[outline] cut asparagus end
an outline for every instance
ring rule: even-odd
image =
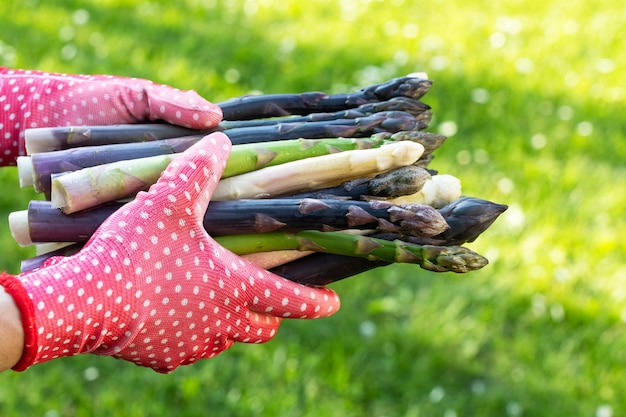
[[[51,196],[50,200],[52,208],[64,208],[69,206],[70,197],[66,191],[65,187],[64,187],[57,181],[53,179],[51,187]]]
[[[30,237],[29,228],[28,214],[28,210],[24,210],[20,211],[9,213],[8,219],[10,230],[13,237],[16,242],[21,246],[29,246],[33,243]]]
[[[38,153],[58,150],[62,148],[55,134],[57,128],[31,128],[25,130],[24,142],[27,155],[32,155]],[[82,135],[88,137],[88,128],[76,128],[78,135]]]
[[[18,172],[19,184],[21,188],[30,187],[34,185],[34,169],[31,157],[27,156],[21,156],[17,158],[17,166]]]

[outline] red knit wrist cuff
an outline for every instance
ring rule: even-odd
[[[4,287],[6,292],[12,297],[20,313],[22,323],[24,332],[24,349],[21,357],[17,364],[12,369],[16,371],[25,371],[33,362],[37,353],[37,332],[35,324],[35,316],[33,303],[22,283],[14,276],[4,272],[0,274],[0,284]]]

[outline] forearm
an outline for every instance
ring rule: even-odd
[[[24,343],[24,336],[22,324],[19,311],[12,297],[5,291],[4,287],[0,285],[0,372],[7,370],[14,366],[18,361],[22,354]]]

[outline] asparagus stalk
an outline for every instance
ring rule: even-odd
[[[388,142],[380,138],[332,138],[328,139],[296,139],[253,144],[234,145],[222,178],[226,178],[258,170],[267,167],[280,165],[290,162],[342,152],[378,148]]]
[[[261,233],[278,230],[294,232],[306,230],[361,229],[375,229],[383,232],[372,236],[388,240],[400,239],[419,244],[450,246],[472,242],[481,234],[506,210],[508,206],[473,197],[461,197],[438,211],[428,206],[417,205],[400,207],[377,201],[366,202],[337,200],[316,200],[312,199],[294,200],[277,199],[212,202],[206,212],[203,225],[210,235],[227,235]],[[15,240],[22,246],[46,242],[86,242],[103,221],[124,204],[114,203],[67,215],[54,208],[49,201],[32,200],[29,204],[28,210],[10,213],[9,222]]]
[[[120,143],[148,141],[197,134],[195,130],[168,124],[134,124],[111,126],[79,126],[44,128],[34,128],[25,130],[25,145],[27,154],[31,155],[37,153],[86,146]]]
[[[272,117],[259,119],[241,120],[223,120],[220,124],[220,129],[224,131],[229,129],[247,127],[265,126],[283,123],[288,123],[315,122],[342,119],[352,119],[360,117],[364,117],[375,113],[393,111],[402,111],[424,120],[430,120],[430,116],[426,115],[432,107],[420,101],[406,97],[395,97],[386,101],[366,103],[354,108],[332,112],[319,112],[296,116]]]
[[[282,123],[270,125],[234,128],[223,131],[230,139],[233,144],[257,143],[280,140],[303,138],[315,139],[319,138],[344,137],[366,137],[376,133],[385,132],[395,133],[400,131],[421,130],[427,128],[427,123],[406,112],[396,111],[388,111],[351,119],[340,119],[324,121],[318,121],[287,123]]]
[[[217,242],[239,255],[250,253],[295,249],[295,250],[320,252],[365,258],[369,260],[396,263],[411,263],[418,264],[424,269],[436,272],[451,272],[462,273],[483,268],[487,263],[486,258],[462,246],[451,246],[417,245],[398,240],[390,241],[359,235],[344,234],[339,232],[324,232],[308,230],[293,234],[277,232],[216,237]]]
[[[450,227],[439,235],[431,237],[413,237],[402,236],[397,233],[377,233],[369,236],[387,240],[402,239],[414,244],[429,245],[461,245],[467,242],[472,242],[492,225],[498,216],[506,210],[508,206],[473,197],[462,197],[439,210]],[[372,262],[362,258],[324,253],[315,253],[308,256],[294,259],[289,262],[272,267],[271,271],[286,278],[300,283],[323,286],[355,275],[362,272],[391,264],[387,262],[379,261]]]
[[[423,146],[413,142],[398,142],[384,145],[379,148],[349,151],[290,162],[278,166],[268,167],[252,172],[228,178],[222,179],[213,194],[212,201],[218,201],[251,198],[266,198],[318,188],[330,182],[340,183],[344,181],[385,171],[412,164],[419,159],[423,152]]]
[[[440,213],[430,206],[412,206],[408,209],[382,202],[302,199],[270,199],[268,200],[245,200],[212,202],[205,214],[203,225],[207,232],[213,236],[262,233],[273,231],[298,232],[304,230],[322,230],[361,229],[387,231],[417,236],[434,236],[440,234],[447,229],[448,225]],[[9,221],[13,236],[20,245],[25,246],[33,243],[54,242],[84,242],[88,240],[104,220],[124,204],[114,203],[67,215],[56,209],[47,201],[34,200],[29,203],[28,210],[11,213]]]
[[[310,113],[333,112],[354,108],[366,103],[384,101],[396,97],[409,97],[417,100],[424,96],[432,86],[432,81],[412,76],[407,76],[390,80],[384,83],[372,85],[355,92],[330,95],[322,92],[308,92],[296,94],[274,94],[238,97],[218,104],[222,110],[224,120],[244,120],[293,115],[305,115]]]

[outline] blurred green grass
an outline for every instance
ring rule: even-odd
[[[111,359],[89,356],[52,361],[22,373],[0,374],[0,414],[4,416],[205,416],[295,415],[304,416],[618,416],[626,414],[626,264],[624,208],[626,204],[625,82],[621,36],[626,26],[624,2],[571,0],[511,2],[463,1],[219,1],[70,1],[9,0],[0,4],[0,65],[74,73],[105,73],[139,77],[194,90],[215,102],[250,92],[346,91],[416,71],[426,71],[435,84],[424,100],[435,108],[431,130],[450,135],[431,167],[461,178],[465,194],[507,204],[511,207],[472,247],[492,260],[486,269],[463,276],[432,274],[406,265],[376,270],[333,285],[342,297],[342,310],[332,318],[309,322],[286,321],[274,341],[262,346],[239,345],[219,357],[165,376]],[[32,255],[29,249],[15,247],[5,217],[37,196],[19,188],[14,168],[1,169],[0,269],[17,272],[21,258]]]

